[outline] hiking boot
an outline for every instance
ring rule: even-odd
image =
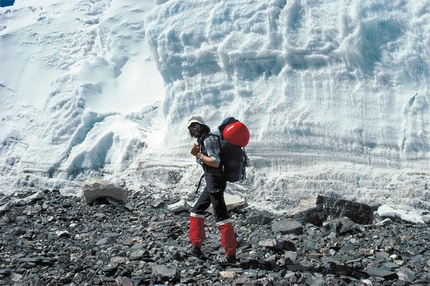
[[[185,255],[189,256],[193,256],[198,258],[202,258],[204,255],[200,249],[196,246],[192,244],[191,245],[187,247],[187,248],[184,252]]]
[[[225,254],[221,255],[216,255],[212,256],[212,260],[215,262],[216,262],[221,265],[235,265],[237,261],[235,256],[229,256]]]

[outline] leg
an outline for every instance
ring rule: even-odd
[[[214,209],[214,213],[217,226],[221,233],[221,244],[225,249],[226,255],[234,257],[236,255],[236,251],[237,243],[235,234],[233,228],[229,213],[228,213],[224,197],[224,191],[226,183],[223,178],[212,177],[213,185],[217,187],[223,191],[214,192],[210,193],[210,198],[212,205]]]
[[[232,223],[231,221],[225,223],[221,222],[217,223],[218,228],[221,232],[222,235],[221,240],[222,246],[224,247],[226,255],[229,256],[235,256],[236,254],[236,250],[237,244],[236,237],[235,233],[233,229]]]
[[[236,251],[237,243],[236,238],[230,217],[228,213],[226,205],[224,200],[224,196],[223,192],[218,192],[220,193],[215,193],[211,194],[211,198],[214,209],[215,216],[216,220],[216,224],[221,233],[221,243],[225,250],[227,256],[236,256]]]
[[[198,200],[192,209],[190,215],[190,238],[191,244],[197,247],[197,248],[201,248],[202,244],[206,237],[205,233],[204,224],[204,212],[209,206],[211,202],[210,200],[209,193],[206,187],[200,196]]]

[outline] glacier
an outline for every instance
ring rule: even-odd
[[[282,213],[297,205],[300,198],[321,194],[370,203],[384,204],[427,215],[430,208],[430,109],[430,1],[350,0],[307,1],[303,0],[176,1],[124,0],[85,1],[45,0],[41,1],[17,0],[13,6],[0,8],[1,63],[0,82],[1,100],[0,165],[2,193],[11,193],[25,189],[58,188],[63,194],[78,195],[81,182],[97,177],[125,182],[129,188],[142,191],[153,190],[165,196],[175,193],[186,196],[192,193],[201,173],[189,151],[193,142],[185,130],[190,115],[202,115],[213,131],[226,116],[233,116],[244,122],[251,131],[251,140],[246,149],[252,163],[244,183],[229,184],[229,191],[246,197],[250,205]]]

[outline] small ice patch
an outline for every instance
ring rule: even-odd
[[[396,210],[391,207],[387,205],[383,205],[379,207],[377,212],[379,216],[384,217],[398,217],[405,221],[411,222],[414,223],[424,223],[423,219],[421,217],[418,213],[411,211],[400,210]]]

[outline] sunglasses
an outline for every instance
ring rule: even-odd
[[[195,123],[191,125],[187,128],[191,131],[194,130],[198,130],[199,129],[201,125],[197,123]]]

